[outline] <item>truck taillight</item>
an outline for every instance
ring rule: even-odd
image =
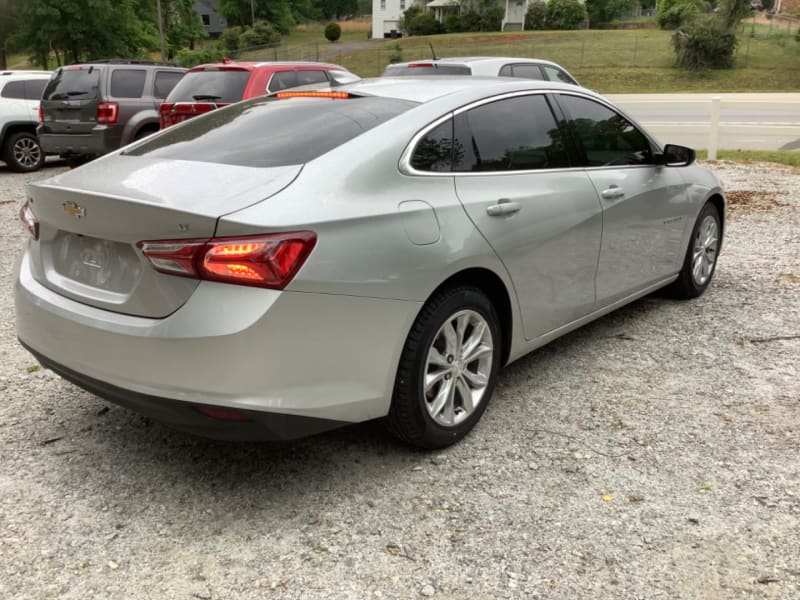
[[[112,102],[102,102],[97,104],[96,122],[100,124],[113,124],[117,123],[119,108],[118,103]]]
[[[44,116],[42,104],[40,103],[38,107],[38,122],[40,123],[44,123]]]
[[[237,237],[199,239],[141,241],[137,245],[156,270],[164,273],[205,280],[275,289],[284,289],[302,266],[316,244],[316,234],[308,231]]]

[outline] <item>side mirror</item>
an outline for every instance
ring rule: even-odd
[[[670,167],[681,167],[690,165],[695,161],[696,155],[695,151],[690,148],[678,145],[670,144],[666,144],[661,154],[656,154],[656,163]]]

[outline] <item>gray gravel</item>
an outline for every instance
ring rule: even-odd
[[[0,598],[513,598],[800,598],[800,385],[798,381],[800,339],[772,339],[800,334],[800,171],[774,166],[713,165],[736,201],[715,282],[704,298],[686,304],[651,296],[562,339],[506,368],[492,404],[474,433],[454,448],[432,454],[411,450],[390,439],[377,424],[365,424],[290,444],[241,445],[208,441],[177,433],[84,392],[45,371],[15,341],[10,257],[17,255],[25,236],[16,219],[26,180],[53,174],[57,166],[32,176],[13,175],[0,166],[1,279],[0,368]]]

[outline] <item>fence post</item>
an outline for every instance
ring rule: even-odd
[[[581,49],[581,54],[579,64],[579,68],[583,68],[584,54],[585,44],[585,40],[582,40]]]
[[[711,98],[711,117],[708,150],[708,160],[717,160],[717,155],[719,132],[719,123],[721,98],[718,95]]]
[[[315,57],[316,55],[315,61],[318,62],[319,62],[320,58],[319,47],[319,42],[315,42]]]
[[[638,31],[635,38],[635,43],[633,55],[633,59],[634,67],[636,64],[636,59],[638,47],[638,38],[639,36]]]

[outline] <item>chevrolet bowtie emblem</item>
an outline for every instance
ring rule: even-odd
[[[86,214],[86,210],[75,202],[70,201],[62,203],[63,208],[66,213],[77,219],[83,218]]]

